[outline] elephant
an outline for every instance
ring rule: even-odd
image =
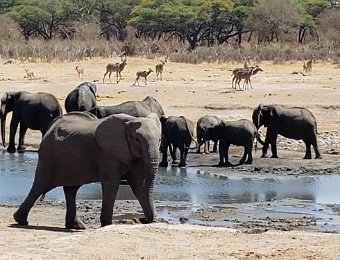
[[[159,102],[154,98],[148,95],[144,100],[140,101],[127,101],[123,103],[117,105],[111,106],[97,106],[87,111],[94,115],[98,118],[103,118],[108,116],[114,114],[122,113],[137,117],[145,117],[152,113],[156,113],[159,117],[164,116],[164,111]]]
[[[1,109],[0,113],[1,121],[1,133],[3,146],[5,147],[5,131],[6,117],[9,112],[13,112],[10,127],[10,133],[9,144],[6,150],[10,153],[14,153],[16,151],[15,144],[15,137],[18,125],[20,124],[19,137],[19,143],[17,149],[19,151],[25,151],[24,141],[26,132],[28,128],[35,130],[40,130],[43,136],[47,131],[50,124],[54,119],[62,114],[62,109],[56,97],[51,94],[42,92],[34,93],[30,93],[26,91],[19,91],[17,92],[5,92],[1,100]]]
[[[89,82],[83,82],[76,88],[71,91],[68,95],[65,100],[65,108],[67,113],[73,111],[86,111],[97,105],[96,96],[96,92],[97,90],[96,85]]]
[[[228,151],[231,144],[245,147],[244,148],[244,152],[242,157],[240,160],[240,164],[246,163],[247,164],[252,164],[253,160],[252,151],[254,140],[258,137],[256,126],[249,120],[245,119],[241,119],[236,121],[224,121],[224,120],[220,123],[211,127],[207,128],[204,137],[204,141],[209,140],[219,140],[219,162],[217,166],[221,167],[224,166],[230,166],[231,164],[228,159]]]
[[[304,159],[311,159],[311,145],[313,146],[315,153],[315,158],[322,158],[317,143],[317,124],[316,119],[310,111],[304,108],[298,107],[293,107],[289,108],[277,105],[265,105],[261,104],[253,111],[252,118],[253,122],[258,130],[262,125],[267,128],[267,130],[264,145],[262,149],[262,157],[266,157],[267,152],[270,143],[272,154],[272,158],[278,158],[276,142],[278,134],[290,139],[300,140],[302,139],[306,146],[306,151]]]
[[[80,186],[93,182],[101,182],[102,190],[102,206],[100,218],[101,226],[112,225],[113,207],[121,179],[126,179],[139,202],[144,213],[144,218],[139,219],[143,223],[151,223],[154,219],[153,187],[160,157],[159,146],[161,135],[161,127],[159,119],[154,113],[146,118],[142,117],[138,118],[123,114],[112,115],[103,119],[99,119],[85,112],[72,112],[59,117],[54,121],[41,142],[38,161],[33,184],[26,198],[14,214],[14,218],[19,225],[28,225],[27,217],[36,200],[43,194],[58,186],[62,186],[64,191],[66,203],[66,211],[65,226],[69,229],[84,229],[85,225],[76,215],[76,194]]]
[[[222,119],[221,119],[216,116],[213,116],[208,115],[201,117],[197,122],[196,126],[197,142],[199,143],[202,141],[205,134],[207,128],[210,127],[214,126],[221,123],[222,121]],[[207,142],[204,142],[204,152],[205,154],[209,154],[209,141],[205,141]],[[213,139],[214,144],[213,148],[213,152],[216,152],[217,150],[217,145],[218,141],[217,139]],[[201,145],[198,145],[197,151],[195,152],[200,153],[200,149]]]
[[[176,156],[177,148],[180,153],[180,159],[178,167],[182,167],[186,165],[186,157],[192,141],[196,142],[193,138],[194,128],[194,124],[188,119],[183,116],[170,116],[169,118],[161,117],[162,129],[162,143],[161,148],[162,156],[162,160],[159,167],[168,167],[167,155],[168,147],[174,164],[178,163]]]

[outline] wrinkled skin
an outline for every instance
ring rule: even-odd
[[[145,217],[141,219],[141,223],[151,223],[154,219],[153,188],[155,175],[158,169],[159,157],[159,146],[161,135],[161,125],[155,113],[146,118],[136,118],[123,114],[113,115],[103,119],[98,119],[88,113],[80,112],[71,112],[55,120],[41,142],[38,162],[33,185],[27,197],[14,214],[14,218],[20,225],[28,225],[27,218],[31,208],[39,197],[56,187],[63,186],[66,202],[66,228],[81,229],[86,228],[76,214],[76,193],[82,185],[93,182],[101,182],[103,198],[100,220],[102,226],[112,224],[113,207],[121,179],[125,178],[131,187],[143,210]]]
[[[244,148],[244,152],[242,157],[240,160],[240,164],[244,163],[251,164],[253,160],[252,153],[253,144],[254,140],[257,136],[257,130],[254,124],[250,121],[245,119],[234,121],[223,121],[219,124],[208,128],[205,133],[204,140],[210,140],[217,139],[219,142],[219,155],[220,159],[218,165],[219,167],[231,165],[228,159],[228,151],[231,144],[245,147]]]
[[[267,128],[266,138],[262,150],[262,157],[266,157],[267,152],[270,143],[272,154],[272,158],[278,158],[276,142],[278,134],[279,134],[287,138],[298,140],[302,140],[306,146],[306,151],[304,159],[311,159],[311,145],[313,146],[315,153],[315,158],[322,158],[317,144],[317,123],[313,114],[308,109],[296,107],[290,108],[274,105],[264,105],[260,104],[253,112],[252,119],[258,130],[262,126]]]
[[[96,92],[97,90],[96,85],[89,82],[86,82],[82,83],[76,88],[69,93],[65,100],[65,108],[67,113],[73,111],[86,111],[96,106],[97,105],[96,98]]]
[[[167,155],[168,147],[174,164],[178,163],[176,156],[177,149],[179,150],[180,158],[179,162],[178,167],[182,167],[186,165],[186,159],[187,155],[190,145],[193,140],[194,126],[192,122],[188,119],[182,116],[178,117],[174,116],[167,117],[161,117],[162,129],[163,136],[162,137],[162,144],[161,148],[162,154],[162,160],[160,164],[161,167],[168,167]]]
[[[215,116],[214,116],[207,115],[202,117],[197,121],[196,128],[197,138],[197,142],[200,143],[202,142],[207,128],[220,124],[222,121],[221,119]],[[204,142],[204,152],[205,154],[209,154],[209,145],[210,147],[209,140]],[[214,152],[218,151],[217,150],[217,145],[218,141],[216,138],[211,140],[214,142],[213,151]],[[200,149],[201,145],[198,145],[197,151],[195,152],[200,153]]]
[[[19,151],[24,151],[25,149],[24,142],[25,134],[28,128],[34,130],[38,130],[42,133],[42,137],[46,132],[50,124],[54,119],[62,114],[62,109],[57,100],[52,94],[40,92],[38,93],[31,93],[24,91],[17,92],[5,92],[1,100],[1,109],[0,113],[1,121],[1,133],[3,146],[5,146],[5,127],[6,117],[9,112],[13,112],[10,127],[10,133],[9,144],[7,150],[10,154],[16,152],[15,143],[15,137],[18,126],[20,125],[19,136],[19,143],[17,149]]]
[[[148,95],[144,100],[140,101],[128,101],[117,105],[111,106],[98,106],[91,109],[88,112],[94,115],[98,118],[103,118],[108,116],[114,114],[122,113],[137,117],[145,117],[152,113],[158,114],[158,117],[164,116],[164,112],[162,107],[156,99]]]

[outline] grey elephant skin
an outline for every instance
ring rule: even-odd
[[[246,119],[242,119],[235,121],[223,121],[219,124],[208,128],[205,133],[204,140],[211,140],[215,139],[219,140],[219,161],[218,165],[219,167],[231,165],[228,158],[228,154],[229,148],[231,144],[245,147],[244,148],[244,152],[242,157],[240,160],[240,164],[245,163],[250,165],[253,161],[252,151],[254,140],[257,136],[257,130],[254,124],[250,121]]]
[[[169,118],[161,117],[162,129],[162,143],[161,147],[162,155],[162,160],[160,164],[161,167],[168,167],[167,154],[168,148],[174,164],[178,163],[176,156],[177,152],[177,148],[179,150],[180,160],[178,166],[182,167],[186,165],[186,160],[189,149],[192,141],[196,141],[193,139],[194,129],[194,124],[188,119],[183,116],[170,116]]]
[[[199,144],[196,152],[200,154],[200,149],[201,145],[200,144],[203,140],[207,128],[212,127],[221,123],[223,119],[221,119],[216,116],[207,115],[198,119],[196,126],[197,141]],[[210,153],[209,152],[209,148],[210,144],[208,140],[204,142],[204,147],[203,152],[206,154]],[[216,138],[211,140],[214,142],[213,151],[213,152],[217,152],[217,147],[218,141]]]
[[[272,158],[278,158],[276,141],[278,134],[290,139],[301,140],[306,144],[306,151],[304,159],[311,159],[311,145],[313,146],[315,153],[315,158],[322,158],[317,144],[317,121],[313,114],[308,110],[304,108],[296,107],[289,108],[277,105],[265,105],[261,104],[253,111],[252,118],[253,122],[258,129],[262,126],[266,127],[267,129],[264,145],[262,149],[262,157],[266,157],[267,152],[270,143],[272,154]]]
[[[77,88],[73,89],[68,95],[65,100],[65,108],[67,113],[68,113],[72,111],[86,111],[97,105],[96,96],[96,92],[97,90],[96,85],[89,82],[85,82],[80,84]]]
[[[18,126],[20,125],[19,142],[17,149],[19,151],[24,151],[25,149],[24,144],[25,134],[28,128],[34,130],[39,130],[44,135],[48,129],[49,125],[54,119],[62,114],[62,109],[57,100],[52,94],[40,92],[38,93],[31,93],[24,91],[17,92],[5,92],[1,100],[1,109],[0,113],[1,121],[1,133],[3,146],[5,146],[5,131],[6,117],[9,112],[12,112],[12,117],[10,125],[10,133],[9,144],[7,150],[10,154],[16,152],[15,143],[15,137]]]
[[[146,118],[136,118],[123,114],[113,115],[103,119],[98,119],[86,112],[71,112],[60,117],[54,121],[41,142],[38,162],[33,185],[28,195],[14,215],[14,219],[21,225],[28,225],[27,218],[30,210],[39,196],[58,186],[63,186],[66,202],[66,228],[82,229],[86,228],[76,215],[76,193],[80,186],[92,182],[101,182],[102,188],[102,207],[100,219],[102,226],[112,224],[113,206],[121,179],[126,178],[143,210],[145,218],[141,218],[141,223],[151,223],[154,219],[153,187],[160,157],[159,146],[161,135],[161,127],[158,117],[153,114]]]
[[[89,110],[88,112],[94,115],[98,118],[103,118],[108,116],[114,114],[122,113],[137,117],[145,117],[152,113],[156,113],[160,117],[164,115],[164,111],[162,107],[158,101],[154,97],[148,96],[144,100],[140,101],[127,101],[123,103],[117,105],[111,106],[97,106]]]

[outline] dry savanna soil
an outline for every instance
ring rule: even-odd
[[[278,142],[278,159],[261,159],[258,151],[254,156],[254,163],[250,165],[215,169],[215,174],[223,177],[272,178],[284,177],[291,174],[306,175],[334,175],[339,173],[340,160],[339,156],[340,146],[339,134],[340,118],[340,68],[334,64],[315,61],[311,74],[302,75],[302,61],[295,61],[277,65],[269,61],[257,63],[264,70],[251,77],[253,89],[235,90],[231,88],[231,70],[237,67],[243,67],[242,63],[217,64],[180,64],[169,61],[164,65],[163,81],[157,80],[154,72],[149,75],[147,86],[141,78],[139,86],[134,84],[137,70],[155,69],[158,60],[128,57],[126,66],[122,73],[123,80],[116,85],[115,73],[111,74],[112,84],[107,75],[103,83],[106,64],[110,62],[120,62],[119,58],[107,59],[91,59],[78,62],[24,62],[17,64],[3,65],[6,60],[1,60],[0,71],[0,94],[9,91],[49,92],[55,95],[63,107],[65,98],[70,91],[86,80],[97,84],[99,105],[113,105],[129,100],[141,100],[149,95],[155,97],[162,105],[167,115],[182,115],[195,122],[203,115],[217,115],[226,120],[251,119],[252,110],[261,103],[307,107],[316,116],[318,124],[318,136],[323,159],[302,160],[305,148],[301,142],[280,138]],[[84,231],[70,231],[63,228],[65,209],[63,203],[46,202],[35,205],[29,216],[30,225],[24,228],[14,223],[12,215],[17,205],[6,204],[0,207],[0,259],[144,259],[253,259],[257,258],[284,259],[339,259],[340,235],[323,229],[313,228],[315,221],[310,215],[302,215],[296,218],[283,214],[274,218],[265,214],[268,207],[286,207],[297,208],[305,206],[301,201],[291,201],[225,206],[202,205],[198,210],[179,219],[180,224],[173,224],[158,218],[154,224],[142,225],[137,221],[141,211],[136,201],[118,201],[115,206],[115,224],[104,228],[97,228],[100,203],[94,202],[79,204],[80,211],[89,228]],[[208,172],[211,166],[217,163],[218,154],[203,155],[190,153],[187,160],[189,167],[197,167]],[[40,132],[27,130],[26,141],[29,149],[37,149],[41,138]],[[213,227],[208,223],[216,220],[225,221],[234,221],[237,225]],[[238,147],[231,147],[232,161],[237,161],[242,153]],[[84,76],[78,77],[76,66],[84,69]],[[339,205],[332,205],[333,214],[339,214]],[[28,79],[25,68],[34,73],[34,78]],[[191,225],[196,220],[205,221],[206,225]],[[10,115],[7,121],[7,141],[10,119]],[[321,210],[318,206],[312,205],[314,211]],[[163,206],[156,201],[156,209]],[[264,135],[266,129],[260,129]]]

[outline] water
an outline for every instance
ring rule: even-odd
[[[280,178],[262,178],[258,179],[250,178],[238,178],[218,177],[202,172],[198,169],[192,168],[169,168],[160,168],[155,185],[155,199],[159,201],[164,201],[185,202],[193,204],[223,204],[240,203],[259,202],[284,199],[296,199],[309,201],[317,203],[327,204],[340,203],[340,176],[318,176],[302,177],[288,176]],[[0,203],[20,203],[26,196],[32,184],[38,155],[33,152],[27,152],[23,154],[10,154],[3,152],[0,156]],[[97,183],[84,185],[79,191],[77,199],[80,200],[93,199],[91,200],[101,199],[101,186]],[[122,184],[119,190],[118,199],[135,199],[128,186]],[[46,194],[46,199],[51,200],[64,200],[62,188],[57,188]]]

